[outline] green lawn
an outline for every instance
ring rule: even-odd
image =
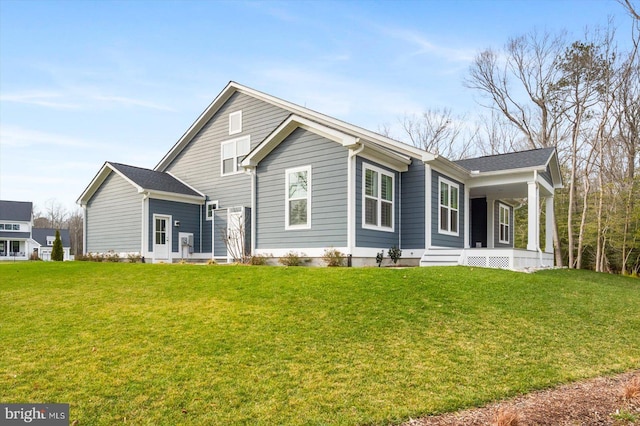
[[[355,269],[339,268],[308,268],[32,262],[0,264],[0,402],[70,402],[72,418],[82,425],[110,425],[121,423],[140,425],[284,424],[341,425],[398,423],[408,418],[472,406],[568,381],[640,368],[640,280],[581,271],[556,270],[527,274],[474,268]]]

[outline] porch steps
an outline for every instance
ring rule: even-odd
[[[428,248],[425,252],[420,260],[420,266],[454,266],[459,265],[460,260],[463,253],[463,249],[441,248]]]

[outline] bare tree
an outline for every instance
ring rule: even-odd
[[[529,148],[558,146],[565,137],[563,114],[558,102],[558,93],[556,84],[560,78],[559,61],[566,44],[564,34],[554,35],[535,32],[510,39],[501,53],[488,49],[477,55],[470,68],[469,77],[464,81],[465,86],[478,91],[489,101],[485,106],[498,112],[522,133]],[[557,221],[555,219],[553,232],[556,265],[563,265]]]
[[[448,158],[462,158],[467,156],[471,143],[471,138],[462,138],[464,122],[463,118],[454,116],[451,109],[446,108],[430,108],[419,116],[413,115],[405,115],[401,121],[401,123],[404,134],[413,146],[434,154],[442,155]]]

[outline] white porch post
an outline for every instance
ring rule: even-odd
[[[545,222],[545,253],[554,253],[553,240],[554,212],[554,196],[547,196],[545,199],[545,214],[546,219]]]
[[[528,182],[528,229],[527,250],[536,251],[540,248],[539,239],[539,190],[537,181]]]
[[[465,185],[464,196],[464,200],[465,212],[464,216],[465,220],[464,227],[464,248],[470,248],[470,233],[471,229],[470,224],[470,212],[471,208],[470,201],[470,190],[468,186],[469,185]]]
[[[487,248],[495,248],[494,216],[495,200],[487,198]]]

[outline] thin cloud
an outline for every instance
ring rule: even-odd
[[[38,145],[58,146],[67,147],[87,147],[91,145],[85,141],[68,136],[28,129],[16,126],[2,124],[0,127],[0,145],[15,147],[28,147]]]
[[[27,92],[8,94],[4,94],[0,95],[0,102],[10,102],[38,106],[57,109],[76,109],[80,108],[80,104],[74,103],[66,102],[63,95],[61,93],[42,91],[31,91]]]
[[[469,62],[473,60],[476,51],[468,49],[459,49],[442,46],[435,44],[430,41],[420,32],[412,30],[384,27],[379,30],[389,36],[408,43],[418,48],[411,54],[416,56],[419,55],[430,54],[435,55],[449,61],[460,62]]]
[[[97,95],[92,98],[98,101],[101,101],[119,104],[121,105],[139,107],[158,110],[164,111],[175,112],[176,110],[168,106],[144,100],[125,97],[119,96],[111,96]]]

